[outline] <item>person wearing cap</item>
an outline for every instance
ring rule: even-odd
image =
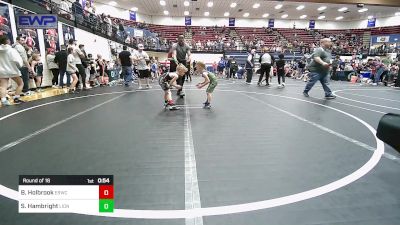
[[[172,58],[170,61],[170,72],[175,72],[176,70],[177,65],[180,63],[186,66],[188,69],[187,73],[189,73],[190,69],[191,55],[191,50],[190,46],[185,43],[184,36],[179,34],[178,39],[178,43],[176,43],[172,46],[171,51],[172,49]],[[178,81],[177,79],[177,84],[183,87],[184,81],[184,77],[179,77]],[[185,95],[181,88],[177,91],[177,95],[179,95],[182,97]]]
[[[59,72],[59,87],[64,88],[64,76],[66,73],[67,66],[67,62],[68,54],[66,50],[66,46],[62,44],[61,49],[61,50],[55,54],[54,62],[58,64]],[[70,77],[71,76],[67,75],[67,86],[70,86]]]
[[[150,83],[149,77],[150,79],[150,72],[148,64],[147,66],[147,62],[150,59],[148,55],[144,50],[144,45],[142,44],[138,44],[138,50],[134,52],[133,59],[136,64],[136,67],[138,71],[139,75],[138,84],[139,82],[139,89],[143,89],[142,84],[142,79],[145,79],[147,88],[151,88],[150,84],[149,81]]]

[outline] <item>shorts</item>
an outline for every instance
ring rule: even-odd
[[[171,89],[169,83],[168,82],[164,82],[160,84],[161,87],[163,91],[167,91]]]
[[[218,67],[218,72],[223,72],[224,70],[224,68],[222,67]]]
[[[66,71],[67,76],[71,76],[73,74],[77,74],[74,72]]]
[[[141,79],[145,78],[149,78],[150,76],[150,70],[138,70],[139,74],[139,78]]]
[[[206,93],[213,93],[213,92],[215,88],[218,84],[217,82],[211,82],[208,86],[206,90]]]

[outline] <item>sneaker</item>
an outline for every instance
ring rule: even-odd
[[[285,87],[285,83],[282,83],[282,87]]]
[[[268,83],[264,86],[269,87],[270,87],[270,84]]]
[[[212,108],[211,107],[211,104],[209,103],[206,104],[205,103],[203,108],[208,109]]]
[[[261,83],[259,82],[256,84],[259,86],[261,86]]]
[[[21,98],[18,98],[14,99],[14,104],[19,104],[24,103],[26,102],[20,99]]]
[[[329,95],[327,95],[326,94],[325,99],[334,99],[337,97],[331,94]]]
[[[24,93],[24,96],[31,96],[35,94],[36,93],[32,91],[28,91]]]
[[[251,85],[251,83],[250,82],[246,82],[247,85]]]
[[[182,97],[186,96],[184,95],[186,94],[182,91],[178,94]]]
[[[138,89],[141,90],[144,88],[141,86],[139,86]]]
[[[12,104],[8,101],[10,100],[4,100],[6,101],[1,101],[3,107],[4,106],[9,106]]]
[[[78,93],[77,90],[71,89],[69,89],[68,92],[69,94],[73,94]]]
[[[168,106],[167,108],[172,111],[173,110],[178,110],[181,108],[176,106],[176,105],[170,105],[172,106]]]
[[[151,89],[153,87],[151,85],[147,85],[147,89]]]
[[[281,83],[280,85],[279,83],[278,88],[282,88],[283,87]]]
[[[303,92],[303,95],[306,97],[310,97],[308,93],[307,92]]]

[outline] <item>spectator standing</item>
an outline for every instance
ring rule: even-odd
[[[259,87],[261,85],[264,74],[265,74],[266,82],[266,86],[269,86],[269,76],[271,68],[274,62],[274,57],[268,53],[264,53],[259,59],[260,65],[261,63],[261,68],[260,75],[258,83]]]
[[[285,74],[286,76],[285,65],[284,54],[280,53],[278,57],[280,58],[276,61],[276,67],[278,79],[278,87],[285,87]],[[282,78],[282,82],[281,84],[281,80]]]
[[[0,38],[0,95],[2,106],[8,106],[12,104],[9,101],[6,96],[10,77],[15,83],[16,81],[17,86],[15,94],[13,98],[15,104],[19,104],[24,102],[20,98],[21,93],[24,85],[22,80],[20,76],[21,76],[21,72],[18,68],[23,66],[23,61],[18,51],[10,46],[10,43],[6,35],[1,35]]]
[[[32,68],[33,72],[31,74],[31,78],[34,78],[36,86],[36,91],[38,92],[42,92],[41,85],[42,85],[43,71],[43,63],[41,62],[41,58],[40,54],[33,54],[30,60],[30,64]]]
[[[77,93],[76,86],[78,82],[78,78],[76,74],[78,71],[78,69],[75,65],[75,61],[76,63],[75,57],[73,53],[74,52],[74,48],[73,47],[69,47],[68,49],[67,66],[66,70],[67,76],[71,76],[73,79],[73,80],[69,88],[69,93]]]
[[[325,38],[320,40],[320,48],[316,48],[312,56],[312,61],[308,67],[310,73],[309,75],[310,79],[307,84],[303,92],[305,97],[309,97],[308,93],[317,81],[320,81],[323,87],[325,94],[325,99],[332,99],[337,98],[332,93],[328,85],[329,78],[328,77],[330,65],[331,55],[329,48],[333,45],[329,38]]]
[[[131,54],[128,50],[127,52],[127,46],[123,46],[123,51],[119,53],[118,57],[120,65],[121,65],[122,69],[121,75],[123,75],[124,83],[128,88],[132,81],[132,61]]]
[[[23,82],[24,83],[23,88],[24,95],[31,95],[32,93],[29,88],[29,73],[33,72],[32,68],[31,68],[29,63],[28,60],[27,52],[24,46],[23,46],[25,43],[25,39],[22,37],[18,36],[16,39],[15,49],[17,50],[21,57],[23,61],[23,65],[20,68],[20,70]]]
[[[83,8],[79,0],[77,0],[73,3],[72,4],[72,12],[75,17],[75,22],[79,24],[81,24],[83,20]]]
[[[139,79],[138,81],[139,85],[139,89],[143,89],[142,84],[142,80],[143,78],[146,82],[146,85],[148,89],[151,88],[149,81],[150,75],[150,71],[148,66],[147,61],[149,61],[149,57],[147,53],[144,51],[144,47],[143,44],[139,44],[138,47],[138,51],[135,52],[133,58],[136,63],[137,68],[139,75]]]
[[[62,88],[64,88],[64,75],[66,74],[67,64],[67,60],[68,54],[66,50],[66,46],[64,45],[61,46],[61,51],[57,52],[55,55],[54,62],[58,64],[59,72],[59,86]],[[67,86],[70,86],[70,77],[71,76],[67,75]]]
[[[60,14],[68,17],[69,20],[70,17],[70,12],[71,14],[70,6],[66,0],[61,0],[60,4],[59,8],[60,6]]]
[[[223,73],[226,66],[226,62],[224,58],[225,57],[221,57],[220,61],[218,62],[218,66],[217,71],[218,69],[218,74],[220,77]]]
[[[53,76],[52,81],[52,83],[53,87],[57,87],[58,85],[59,70],[59,66],[55,62],[55,53],[53,49],[49,49],[48,53],[46,57],[48,68],[51,72]]]
[[[230,68],[229,77],[231,79],[235,78],[236,74],[236,73],[238,70],[238,64],[235,59],[235,57],[232,57]]]
[[[82,60],[80,59],[85,57],[85,56],[77,45],[77,41],[75,40],[70,39],[69,42],[68,48],[72,48],[73,50],[73,55],[75,60],[74,64],[78,69],[77,76],[81,78],[82,84],[83,89],[86,89],[86,81],[85,83],[86,78],[86,74],[84,66],[82,64]]]
[[[334,77],[336,77],[336,73],[340,62],[340,57],[338,54],[332,62],[332,65],[331,78]]]
[[[246,84],[250,85],[252,80],[254,65],[254,59],[256,51],[253,47],[248,54],[246,62],[246,67],[245,65],[247,75],[246,80]]]

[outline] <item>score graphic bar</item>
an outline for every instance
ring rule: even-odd
[[[88,212],[92,212],[109,213],[114,211],[114,198],[113,175],[19,175],[19,213],[57,213]]]

